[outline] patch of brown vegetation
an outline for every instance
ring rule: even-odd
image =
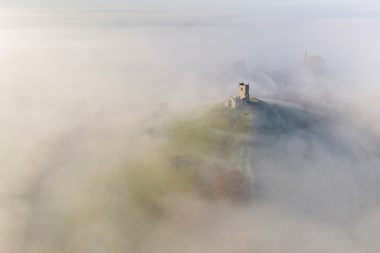
[[[213,184],[214,192],[218,198],[230,200],[235,201],[245,201],[249,200],[250,196],[250,191],[251,185],[249,180],[241,171],[236,169],[226,170],[217,175],[214,180]]]

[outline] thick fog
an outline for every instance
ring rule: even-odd
[[[368,252],[379,252],[380,246],[376,236],[380,231],[379,181],[380,81],[380,57],[379,10],[338,6],[333,7],[270,7],[238,12],[146,12],[136,11],[114,12],[1,12],[0,21],[0,253],[73,252]],[[251,83],[252,95],[266,101],[285,101],[325,119],[328,123],[311,127],[312,133],[302,130],[277,139],[283,141],[268,153],[265,145],[255,153],[257,167],[252,203],[245,205],[221,204],[177,191],[161,201],[172,218],[164,221],[151,221],[143,207],[134,202],[128,183],[147,185],[141,194],[153,194],[148,184],[165,177],[160,145],[145,137],[146,128],[154,124],[154,114],[163,110],[171,115],[179,115],[201,105],[218,102],[235,93],[236,84],[242,81]],[[303,147],[306,134],[320,160],[298,160],[294,154]],[[146,177],[132,170],[135,162],[153,168]],[[270,131],[254,141],[265,143],[278,137]],[[272,121],[262,127],[276,127]],[[285,167],[290,159],[294,167]]]

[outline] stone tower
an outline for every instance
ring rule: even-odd
[[[242,82],[243,83],[239,83],[238,88],[238,94],[237,99],[242,103],[249,103],[250,99],[249,86],[249,84],[245,84]]]

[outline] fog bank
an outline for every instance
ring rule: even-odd
[[[378,252],[380,246],[373,235],[378,232],[379,210],[376,184],[364,185],[371,176],[376,183],[379,165],[379,141],[380,121],[378,99],[380,35],[376,32],[380,24],[378,12],[326,10],[322,8],[314,12],[309,8],[304,7],[297,9],[265,9],[253,13],[131,12],[6,13],[1,15],[0,42],[0,140],[0,252],[279,252]],[[147,210],[152,206],[135,202],[133,194],[128,187],[132,181],[142,186],[142,195],[156,196],[149,188],[150,184],[164,184],[168,173],[165,169],[166,161],[159,155],[163,147],[145,136],[146,128],[155,123],[155,115],[162,110],[176,116],[201,105],[218,102],[235,93],[235,84],[241,81],[250,82],[253,96],[265,99],[274,98],[290,102],[338,124],[326,131],[341,142],[331,150],[342,149],[357,153],[357,166],[349,167],[344,156],[330,154],[328,148],[320,148],[321,161],[309,166],[300,161],[306,171],[326,169],[324,173],[308,179],[294,178],[293,170],[278,171],[277,161],[290,161],[279,154],[262,160],[268,169],[257,177],[264,193],[249,207],[234,206],[211,202],[181,190],[160,201],[174,217],[164,221],[156,221]],[[310,200],[314,208],[322,211],[338,202],[351,209],[348,199],[352,191],[346,188],[350,179],[359,180],[355,202],[358,212],[346,219],[332,216],[332,223],[301,214],[296,202],[302,199],[301,207],[308,207],[306,199],[314,195],[319,201]],[[289,146],[301,147],[303,139],[297,134],[282,142],[288,152]],[[148,168],[151,176],[143,176],[134,170],[135,163]],[[324,184],[342,194],[326,196]],[[264,191],[271,183],[278,188]],[[316,188],[309,188],[301,182],[308,182]],[[298,179],[298,188],[291,188]],[[303,194],[300,189],[311,190]],[[318,127],[313,138],[317,139]],[[281,196],[285,202],[277,201]]]

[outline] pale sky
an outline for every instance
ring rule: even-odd
[[[321,5],[332,5],[330,6],[342,5],[375,6],[379,7],[379,0],[321,0],[317,1],[307,0],[268,0],[264,1],[254,0],[180,0],[10,0],[0,0],[0,8],[5,9],[9,8],[16,9],[33,9],[78,10],[85,10],[128,9],[146,10],[155,9],[161,10],[170,9],[205,9],[210,10],[231,9],[243,9],[248,7],[267,6],[281,6],[304,5],[314,6]]]

